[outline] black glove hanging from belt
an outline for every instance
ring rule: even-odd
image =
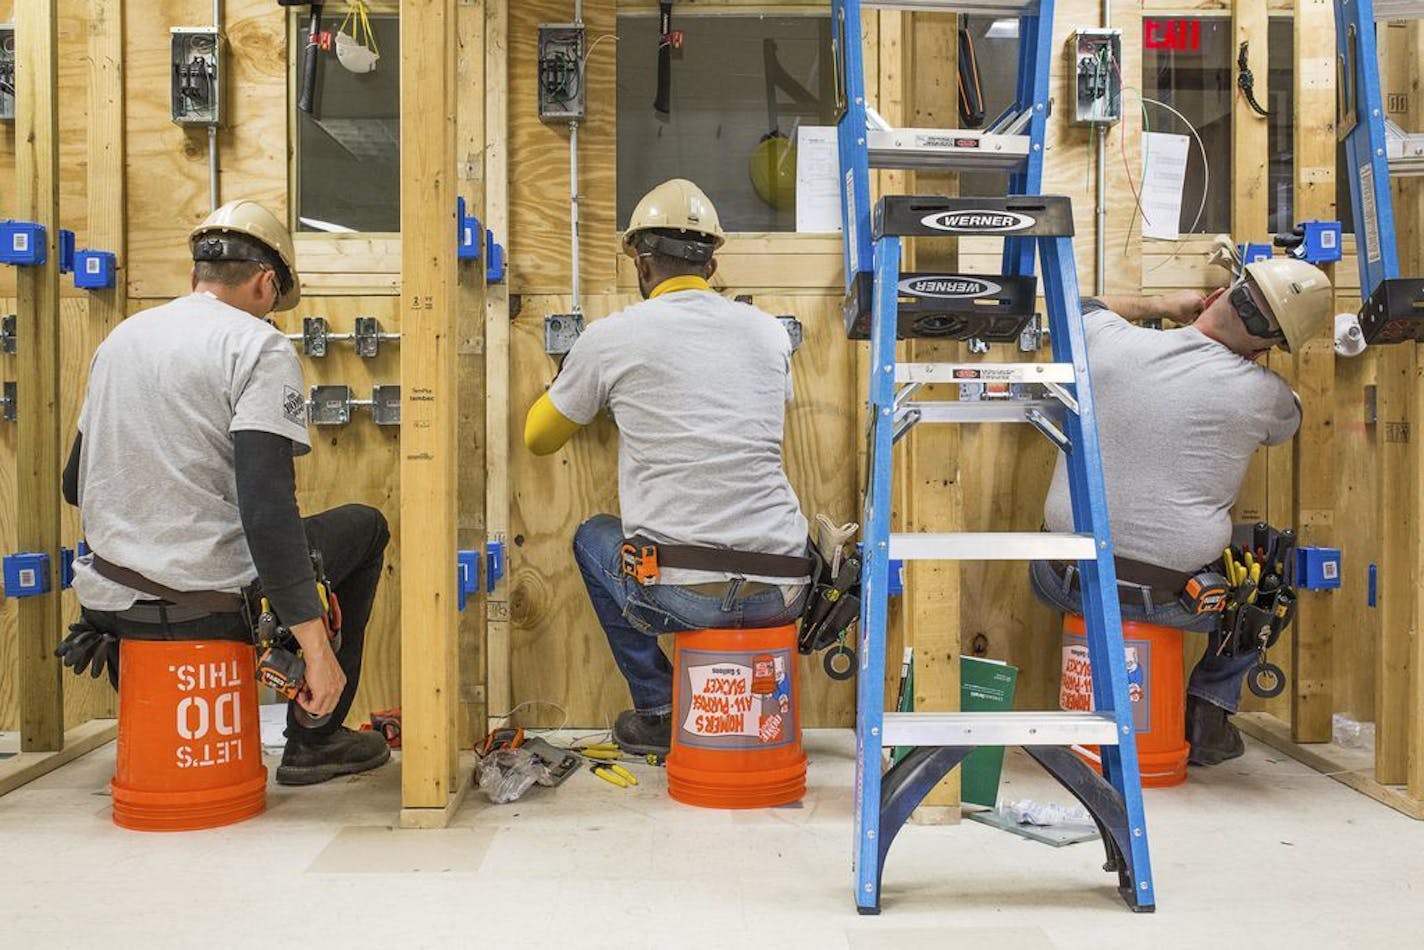
[[[69,633],[54,651],[54,655],[62,660],[63,665],[70,668],[76,675],[82,675],[88,667],[91,678],[97,678],[106,670],[112,687],[117,689],[119,674],[119,640],[110,633],[100,631],[84,620],[69,626]]]

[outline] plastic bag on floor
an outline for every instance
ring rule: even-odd
[[[1007,815],[1020,824],[1031,824],[1037,826],[1051,826],[1065,824],[1092,824],[1093,819],[1086,809],[1079,807],[1070,807],[1052,803],[1038,803],[1031,800],[1021,800],[1001,807],[1001,812]]]
[[[492,803],[501,804],[516,801],[535,783],[549,778],[548,768],[532,751],[521,748],[498,750],[480,759],[476,767],[476,776],[479,788]]]

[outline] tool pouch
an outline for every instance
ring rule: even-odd
[[[856,554],[842,560],[839,571],[833,576],[827,563],[816,546],[810,545],[816,568],[811,592],[807,595],[798,642],[798,650],[804,654],[810,654],[836,643],[844,631],[859,618],[861,578],[861,560]]]

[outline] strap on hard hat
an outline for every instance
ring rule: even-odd
[[[641,232],[634,237],[633,243],[641,255],[660,254],[699,264],[709,262],[715,253],[715,244],[709,241],[701,240],[675,238],[649,230]]]
[[[244,236],[236,240],[220,233],[209,233],[198,238],[193,245],[193,261],[198,262],[248,262],[258,264],[271,269],[277,278],[279,298],[286,295],[293,287],[293,277],[285,263],[274,250],[262,256],[254,256],[250,248],[262,245],[255,239]]]

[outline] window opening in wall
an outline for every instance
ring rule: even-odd
[[[373,15],[368,18],[378,48],[386,53],[369,72],[352,71],[369,64],[368,57],[338,56],[336,47],[319,55],[318,93],[312,115],[297,110],[295,207],[297,228],[302,231],[333,232],[398,232],[400,219],[399,56],[400,42],[398,17]],[[298,46],[293,89],[300,85],[301,53],[305,46],[305,29],[291,31]]]
[[[1019,52],[1019,21],[1015,18],[997,18],[980,16],[965,16],[960,19],[961,26],[968,34],[976,55],[984,103],[985,125],[990,123],[1016,102]],[[959,175],[959,192],[969,197],[1007,194],[1009,174],[1004,172],[964,172]]]
[[[1232,109],[1235,92],[1233,32],[1228,18],[1186,18],[1185,22],[1194,42],[1159,46],[1144,43],[1142,93],[1145,100],[1159,100],[1181,115],[1148,102],[1140,113],[1146,130],[1191,136],[1193,127],[1200,138],[1201,150],[1193,143],[1188,156],[1179,228],[1183,234],[1229,232],[1231,215]],[[1130,116],[1133,108],[1130,95],[1124,112]],[[1206,153],[1205,165],[1201,151]]]
[[[653,108],[658,86],[659,18],[655,15],[626,14],[618,16],[617,121],[617,199],[619,227],[625,227],[638,200],[652,187],[668,178],[681,177],[696,181],[716,204],[724,230],[747,232],[795,231],[796,227],[796,137],[800,125],[829,126],[836,122],[830,19],[826,16],[687,15],[677,17],[676,27],[684,36],[683,49],[673,54],[669,113],[663,116]]]

